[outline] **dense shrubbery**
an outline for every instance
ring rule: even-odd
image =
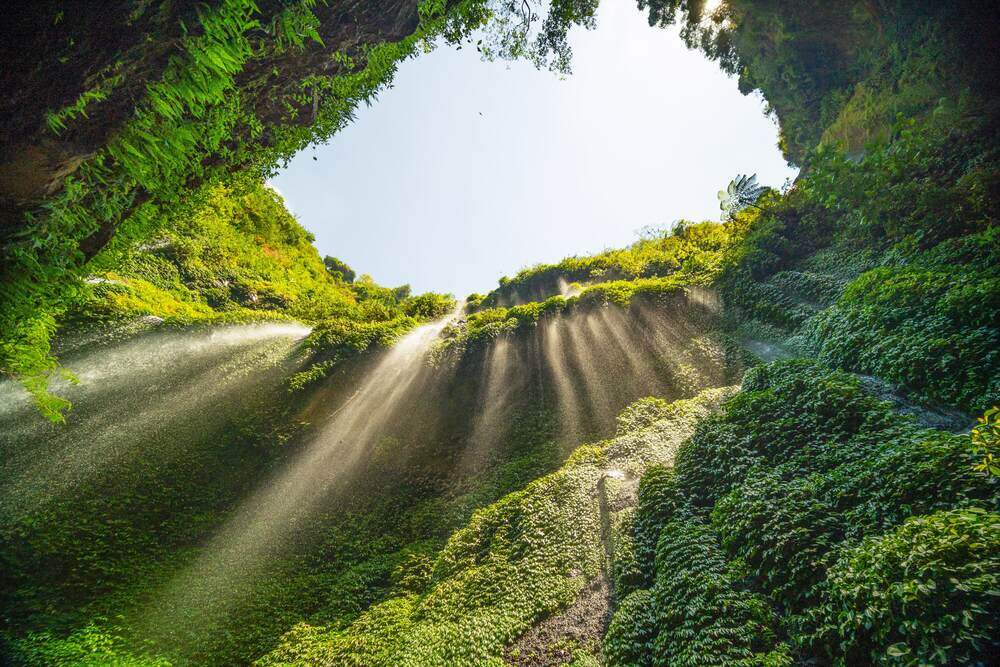
[[[795,3],[763,2],[759,0],[731,0],[707,13],[708,3],[679,0],[638,0],[639,7],[648,10],[650,26],[680,23],[682,39],[738,78],[741,92],[761,91],[781,124],[781,147],[788,159],[799,164],[810,161],[809,154],[821,139],[838,143],[850,151],[863,150],[867,142],[886,137],[897,116],[911,117],[927,111],[944,94],[952,96],[965,85],[984,92],[995,88],[990,45],[997,40],[998,22],[985,16],[979,0],[951,2],[870,3],[856,0],[835,5],[814,0]]]
[[[686,501],[676,487],[676,472],[673,467],[653,466],[642,478],[639,490],[636,514],[634,520],[635,552],[637,566],[643,578],[643,584],[647,587],[652,585],[655,575],[656,548],[662,525],[679,516],[685,508]]]
[[[309,368],[295,375],[289,383],[292,388],[297,389],[325,377],[329,370],[350,357],[374,347],[389,347],[400,337],[422,321],[442,317],[454,308],[455,302],[450,296],[431,293],[415,296],[404,295],[396,290],[379,287],[366,275],[352,285],[360,301],[341,316],[327,318],[317,324],[305,343],[312,362]]]
[[[121,648],[127,643],[120,637],[92,625],[76,631],[64,638],[56,638],[47,632],[30,634],[25,638],[11,642],[10,653],[17,656],[18,661],[26,667],[105,667],[112,664],[118,667],[171,667],[168,660],[151,656],[138,656]],[[0,643],[0,649],[5,648]]]
[[[220,187],[212,190],[195,210],[171,222],[157,238],[136,247],[102,257],[92,278],[90,293],[81,299],[73,315],[87,321],[152,315],[178,323],[238,316],[290,316],[309,322],[348,312],[358,301],[350,286],[329,276],[312,243],[312,236],[288,213],[278,195],[264,186],[258,186],[241,195]]]
[[[849,285],[835,307],[818,315],[803,331],[801,343],[828,363],[875,375],[904,385],[920,395],[978,412],[1000,402],[1000,264],[996,256],[1000,241],[996,226],[982,233],[944,243],[900,266],[884,267],[866,273]]]
[[[342,269],[331,273],[312,245],[313,238],[286,209],[278,194],[259,184],[241,195],[220,186],[209,192],[200,206],[181,218],[172,221],[156,239],[116,254],[108,253],[95,263],[90,292],[81,298],[72,315],[81,320],[120,320],[148,314],[176,323],[239,317],[292,317],[308,323],[339,319],[368,324],[406,317],[429,319],[442,316],[454,303],[445,295],[429,294],[410,296],[407,289],[379,287],[369,276],[346,280]]]
[[[418,594],[408,593],[375,605],[345,630],[300,627],[285,636],[281,646],[258,664],[273,665],[307,661],[312,655],[332,664],[359,665],[501,665],[504,646],[541,619],[555,614],[570,604],[607,563],[601,539],[601,520],[598,494],[607,469],[616,468],[640,474],[648,464],[668,459],[677,443],[723,398],[724,392],[713,389],[694,399],[663,405],[645,400],[626,413],[640,411],[646,416],[608,442],[578,448],[561,469],[476,512],[467,526],[454,533],[435,559],[429,582]]]
[[[671,232],[640,240],[628,248],[608,251],[591,256],[567,258],[556,264],[544,264],[522,270],[512,278],[502,278],[499,288],[475,302],[475,308],[491,308],[544,300],[553,295],[569,296],[574,293],[585,295],[593,290],[604,290],[605,298],[619,302],[627,302],[633,292],[645,285],[654,290],[664,282],[656,279],[670,277],[673,284],[703,285],[711,281],[719,270],[723,253],[740,234],[741,226],[730,224],[681,222]]]
[[[649,637],[644,618],[654,614],[660,650],[676,656],[697,654],[704,633],[684,632],[687,617],[669,610],[686,600],[703,600],[710,606],[719,594],[752,596],[707,615],[705,623],[737,622],[733,609],[759,610],[757,639],[768,636],[762,627],[770,627],[800,655],[851,663],[897,655],[939,665],[982,660],[998,647],[989,619],[997,604],[985,591],[995,589],[996,540],[985,534],[996,528],[1000,483],[976,470],[968,436],[923,429],[864,392],[856,378],[806,362],[791,361],[755,368],[748,373],[742,392],[727,402],[722,415],[705,420],[678,452],[675,469],[653,469],[642,482],[635,522],[636,554],[652,592],[652,610],[635,615],[638,627],[616,617],[613,654],[628,655],[635,647],[620,646],[625,637]],[[722,635],[727,643],[700,654],[746,656],[746,636],[733,629]],[[697,536],[699,561],[685,560],[686,545]],[[781,623],[768,625],[767,605],[773,605]],[[666,580],[677,589],[672,595],[656,594]],[[788,657],[779,646],[767,660],[786,661]],[[888,592],[900,602],[879,599]]]
[[[827,632],[843,663],[888,662],[893,658],[904,664],[920,660],[940,664],[974,664],[989,659],[1000,632],[1000,601],[996,595],[1000,582],[1000,516],[980,509],[959,509],[911,518],[894,531],[866,539],[857,546],[843,550],[830,569],[828,594],[818,613],[821,630]]]
[[[534,301],[506,308],[496,307],[473,312],[446,331],[444,346],[462,349],[469,345],[484,344],[496,338],[535,327],[543,318],[563,313],[583,312],[609,305],[627,309],[632,305],[653,307],[668,315],[688,318],[692,321],[714,318],[715,314],[711,304],[704,304],[696,283],[688,283],[677,276],[657,278],[613,281],[588,286],[577,295],[567,298],[558,295],[549,297],[543,301]]]
[[[415,319],[407,316],[401,316],[389,320],[368,322],[342,318],[332,318],[319,324],[306,339],[305,345],[312,358],[312,363],[308,368],[294,375],[290,381],[290,388],[298,390],[327,376],[328,371],[347,359],[372,347],[389,347],[401,336],[414,327],[417,323]]]
[[[504,646],[533,624],[566,608],[593,577],[610,575],[619,600],[604,647],[612,665],[859,663],[983,664],[997,652],[998,480],[976,469],[993,444],[970,448],[969,437],[920,428],[864,392],[856,377],[808,362],[786,362],[754,370],[721,416],[705,417],[719,393],[691,402],[641,401],[622,414],[614,440],[581,449],[554,475],[565,453],[553,442],[554,415],[544,410],[509,418],[503,452],[481,479],[452,479],[455,439],[380,444],[358,508],[333,507],[256,586],[226,617],[163,630],[149,650],[209,662],[248,661],[280,644],[260,664],[501,664]],[[721,305],[742,334],[752,326],[829,364],[903,384],[917,396],[979,411],[1000,400],[998,176],[993,109],[948,78],[969,64],[945,50],[949,39],[904,3],[765,3],[737,0],[724,3],[718,21],[700,21],[698,2],[641,0],[656,24],[685,18],[684,36],[741,78],[743,89],[760,86],[781,119],[785,153],[809,165],[794,188],[727,224],[690,224],[622,250],[526,269],[489,295],[468,298],[469,317],[451,330],[450,344],[486,343],[558,313],[608,304],[661,307],[680,317]],[[453,306],[449,298],[381,287],[333,258],[324,264],[274,194],[255,184],[277,159],[343,126],[356,102],[370,98],[421,39],[440,34],[453,42],[490,17],[501,29],[479,47],[487,55],[526,56],[566,69],[566,27],[592,21],[593,0],[558,0],[534,46],[517,24],[532,3],[424,2],[415,35],[354,54],[332,53],[331,77],[291,76],[279,96],[289,117],[262,124],[242,81],[267,92],[272,84],[243,74],[246,62],[302,51],[318,37],[313,1],[288,4],[266,25],[257,25],[253,3],[231,0],[198,9],[197,27],[123,117],[121,129],[3,251],[12,268],[0,288],[8,299],[0,316],[0,367],[23,379],[53,416],[66,405],[46,394],[45,373],[56,369],[47,345],[65,306],[87,323],[151,315],[177,323],[291,316],[316,325],[306,344],[313,366],[291,380],[300,388],[359,351],[389,344],[421,321],[441,316]],[[267,471],[289,439],[264,400],[247,403],[225,428],[169,444],[180,460],[107,470],[102,482],[2,527],[5,651],[23,664],[159,664],[140,656],[144,605],[190,558],[239,495]],[[122,77],[112,75],[47,117],[50,132],[65,138],[90,112],[96,120]],[[697,419],[702,422],[670,468],[655,466],[642,478],[634,517],[617,493],[652,463],[667,462]],[[118,226],[117,242],[85,267],[95,280],[84,289],[81,244]],[[939,8],[975,37],[967,19],[991,16],[963,1]],[[123,639],[102,616],[118,615],[135,633]],[[850,149],[850,158],[827,147],[807,154],[819,138]]]
[[[1000,401],[1000,355],[1000,318],[997,221],[996,190],[1000,170],[991,140],[989,113],[974,113],[967,101],[942,103],[930,117],[903,123],[893,143],[872,149],[858,164],[831,150],[819,150],[809,170],[786,197],[771,200],[732,254],[720,284],[729,317],[752,339],[760,329],[776,332],[769,336],[836,367],[871,374],[905,387],[915,396],[978,412]]]
[[[776,618],[764,598],[742,589],[739,583],[740,574],[726,559],[711,528],[692,521],[668,522],[663,528],[657,545],[656,578],[651,592],[657,631],[652,665],[778,665],[790,663],[786,648],[776,646]]]
[[[654,604],[651,592],[647,589],[638,589],[626,595],[619,603],[611,620],[605,637],[604,652],[609,665],[625,665],[637,667],[651,667],[653,663],[657,630]]]
[[[347,630],[317,636],[325,645],[323,655],[334,664],[378,665],[483,664],[501,654],[504,646],[540,616],[570,604],[588,580],[599,573],[601,558],[597,504],[593,494],[602,463],[599,448],[578,452],[564,470],[543,478],[474,515],[468,526],[455,533],[435,561],[430,587],[424,595],[393,598],[370,609]],[[278,664],[290,658],[301,660],[301,651],[317,650],[294,635],[285,638],[285,646],[259,664]]]

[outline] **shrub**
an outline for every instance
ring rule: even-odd
[[[656,581],[652,590],[657,631],[653,665],[664,666],[789,664],[786,648],[778,643],[775,631],[777,620],[769,606],[762,598],[738,587],[738,574],[732,572],[719,547],[716,536],[707,526],[689,521],[672,521],[663,527],[657,547]]]
[[[669,404],[663,399],[655,397],[645,397],[629,405],[616,417],[616,434],[621,435],[643,429],[664,418]]]
[[[800,337],[802,344],[828,363],[877,376],[906,386],[921,396],[976,411],[984,410],[1000,400],[1000,333],[994,325],[1000,318],[1000,276],[986,264],[926,268],[918,266],[884,267],[865,273],[849,285],[835,307],[820,314],[805,327]]]
[[[893,532],[865,539],[859,546],[844,549],[830,572],[828,594],[818,613],[840,664],[880,663],[946,665],[991,663],[1000,650],[1000,537],[1000,515],[978,509],[958,509],[909,519]]]
[[[652,585],[655,571],[656,547],[662,526],[674,519],[684,507],[685,500],[677,486],[676,473],[673,467],[659,466],[652,466],[641,479],[634,525],[636,562],[640,570],[644,574],[646,586]]]
[[[356,277],[356,273],[351,267],[341,260],[332,256],[328,255],[323,258],[325,269],[333,275],[339,276],[341,280],[348,283],[352,283]]]
[[[750,651],[778,661],[788,658],[776,641],[784,635],[803,659],[833,659],[859,664],[882,658],[905,655],[898,638],[880,643],[876,651],[861,634],[835,635],[848,626],[822,609],[846,553],[862,540],[875,545],[897,532],[916,542],[915,526],[949,512],[980,518],[1000,504],[1000,480],[977,471],[970,437],[920,427],[912,417],[893,414],[890,405],[867,394],[856,377],[804,361],[783,361],[753,368],[745,377],[742,391],[724,404],[722,413],[702,421],[677,452],[675,468],[651,468],[641,482],[635,527],[637,561],[652,592],[658,632],[657,651],[669,653],[673,664],[682,664],[696,654],[727,655],[729,661],[748,659],[742,633],[770,628],[775,641]],[[933,614],[902,604],[893,606],[892,624],[913,629]],[[955,551],[953,565],[981,572],[980,541],[970,538],[971,550]],[[854,625],[865,627],[865,600],[843,598],[840,607],[858,615]],[[990,636],[981,615],[964,617],[970,636]],[[940,664],[957,664],[943,642],[943,654],[919,653],[915,659]],[[712,642],[712,631],[735,642],[707,648],[698,642]],[[649,544],[658,535],[655,564],[649,562]],[[773,604],[778,620],[767,620],[766,603]],[[965,530],[969,521],[964,520],[947,529]],[[983,651],[983,640],[969,643],[975,651]],[[997,524],[992,518],[976,535]],[[699,525],[704,516],[711,519],[710,526]]]
[[[640,589],[630,593],[620,602],[611,619],[604,641],[604,651],[607,662],[611,667],[651,667],[654,663],[655,640],[657,633],[655,611],[651,591],[644,589]]]
[[[104,667],[108,665],[119,667],[169,667],[170,663],[165,659],[153,656],[142,656],[127,652],[122,647],[124,640],[111,632],[93,625],[89,625],[75,631],[66,637],[58,638],[47,632],[30,634],[23,638],[11,642],[12,658],[26,667]]]

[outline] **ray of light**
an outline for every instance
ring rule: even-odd
[[[515,401],[523,389],[523,370],[521,356],[508,338],[500,338],[490,344],[487,351],[473,418],[473,425],[468,443],[463,452],[458,465],[458,473],[464,475],[481,470],[488,462],[488,458],[494,454],[505,433],[504,427],[508,422]]]
[[[133,472],[130,463],[141,457],[151,464],[165,463],[183,454],[186,447],[203,441],[205,433],[218,426],[238,396],[245,396],[266,385],[279,383],[290,352],[308,328],[283,324],[226,327],[215,331],[187,330],[152,333],[118,346],[93,349],[69,362],[78,372],[81,384],[64,388],[74,407],[65,426],[46,423],[30,405],[0,417],[0,480],[0,502],[7,517],[36,512],[89,481],[106,475],[118,479]]]
[[[222,614],[229,605],[238,603],[269,561],[268,555],[279,553],[304,523],[313,518],[321,503],[350,484],[363,484],[364,480],[356,477],[360,463],[394,422],[406,423],[410,404],[424,393],[429,368],[426,362],[427,353],[449,320],[445,319],[419,327],[396,342],[364,377],[358,389],[328,415],[328,420],[285,468],[263,483],[238,509],[204,549],[197,560],[170,583],[148,613],[149,630],[155,634],[157,625],[167,621]]]

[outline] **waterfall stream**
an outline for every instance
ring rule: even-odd
[[[451,317],[420,326],[397,341],[362,377],[360,386],[331,410],[300,450],[275,474],[261,481],[202,550],[199,557],[170,583],[148,612],[151,628],[165,620],[178,620],[175,616],[202,615],[216,616],[248,590],[270,560],[269,556],[279,553],[303,521],[312,518],[322,505],[326,512],[334,495],[354,482],[361,462],[387,429],[406,417],[405,407],[420,396],[427,369],[427,354]]]
[[[78,385],[60,381],[57,391],[74,402],[66,424],[51,424],[41,417],[24,391],[12,381],[0,383],[0,518],[39,512],[46,503],[56,501],[101,478],[148,474],[148,467],[130,465],[141,457],[147,463],[163,463],[204,441],[205,434],[226,427],[226,417],[246,408],[244,400],[255,392],[278,388],[293,362],[289,356],[297,343],[310,329],[294,323],[269,323],[196,329],[154,331],[117,344],[93,348],[63,361],[79,380]]]

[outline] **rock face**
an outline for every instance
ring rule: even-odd
[[[0,74],[3,95],[0,101],[0,232],[5,235],[23,224],[23,212],[40,204],[62,189],[64,179],[108,144],[133,117],[149,86],[161,80],[173,61],[183,53],[183,38],[204,32],[199,18],[206,10],[194,2],[150,3],[127,0],[112,3],[23,2],[0,26],[0,57],[5,64]],[[274,49],[275,22],[288,4],[273,0],[256,3],[260,11],[248,10],[246,16],[257,24],[245,33],[254,53],[233,79],[242,104],[265,127],[258,137],[234,137],[240,144],[250,140],[264,147],[274,140],[273,128],[314,122],[316,99],[302,97],[301,81],[308,76],[329,77],[361,70],[365,65],[364,48],[382,42],[397,42],[414,32],[418,22],[416,0],[360,0],[318,4],[313,10],[319,40],[307,39],[301,48]],[[49,114],[82,104],[86,114],[75,114],[65,128],[53,129],[47,121]],[[239,161],[215,151],[202,156],[203,162],[239,166]],[[238,11],[251,3],[229,0],[214,5]],[[105,237],[87,255],[94,253],[107,241]]]

